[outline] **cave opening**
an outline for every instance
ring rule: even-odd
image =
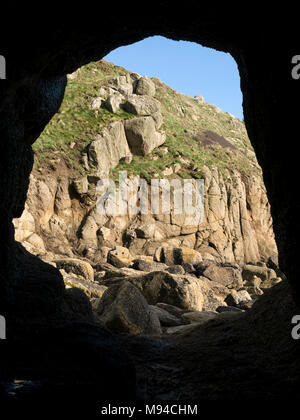
[[[131,354],[139,336],[152,337],[154,341],[142,350],[147,353],[160,343],[181,342],[187,352],[189,336],[209,327],[212,320],[229,328],[234,317],[244,315],[264,292],[281,281],[283,276],[278,267],[271,213],[261,173],[243,121],[213,104],[207,103],[199,93],[191,96],[175,90],[156,76],[143,75],[107,61],[111,55],[99,61],[90,63],[70,74],[61,107],[33,145],[35,159],[23,215],[14,221],[16,238],[29,252],[60,270],[66,289],[64,300],[69,317],[77,316],[83,321],[95,321],[117,335]],[[172,199],[186,181],[203,180],[202,202],[203,214],[192,223],[180,204],[180,212],[175,213],[175,202],[163,212],[167,196],[162,190],[158,194],[158,211],[154,212],[153,191],[145,198],[139,192],[145,184],[144,192],[161,180],[167,182]],[[156,365],[149,356],[149,364],[139,376],[138,397],[143,399],[178,398],[174,389],[162,392],[158,387],[148,383],[147,371]],[[172,365],[177,356],[173,349],[168,353],[162,344],[161,358],[157,363],[157,372],[163,379],[165,369],[182,374]],[[109,213],[116,195],[126,200],[124,213]],[[120,193],[122,181],[127,188],[137,180],[136,188]],[[99,212],[99,202],[105,202],[104,211]],[[174,354],[171,365],[166,364],[170,354]],[[143,200],[148,211],[140,211]],[[136,357],[139,367],[145,359]],[[186,396],[188,387],[180,392]],[[107,193],[113,185],[116,191]],[[183,370],[189,370],[189,361]],[[123,181],[119,175],[126,174]]]

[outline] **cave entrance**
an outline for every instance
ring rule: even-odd
[[[222,342],[229,328],[232,340],[245,329],[250,317],[241,317],[237,328],[233,327],[235,318],[247,312],[255,300],[280,279],[276,259],[268,259],[276,253],[270,210],[261,173],[242,120],[206,102],[203,96],[182,94],[158,78],[119,67],[104,60],[86,65],[69,76],[64,100],[60,109],[34,145],[36,157],[24,218],[15,221],[17,238],[32,252],[59,268],[69,290],[82,289],[92,303],[94,315],[86,301],[80,301],[80,318],[88,321],[94,316],[116,334],[129,332],[130,339],[121,334],[120,340],[135,358],[140,369],[145,359],[137,355],[135,346],[140,346],[149,359],[149,365],[138,372],[140,381],[139,398],[179,398],[189,395],[191,383],[180,393],[162,386],[166,374],[176,378],[177,385],[198,360],[191,352],[196,331],[203,333],[196,347],[207,357],[210,349],[203,343],[213,343],[218,338],[210,336],[209,325],[216,325]],[[204,179],[205,188],[204,203],[205,219],[196,226],[182,222],[182,217],[174,212],[138,215],[132,219],[128,213],[113,215],[99,213],[97,206],[99,182],[109,177],[118,190],[120,186],[119,172],[126,172],[126,183],[142,177],[150,184],[152,179]],[[224,354],[210,360],[206,379],[197,390],[197,397],[215,373],[213,364],[224,363]],[[185,353],[190,360],[182,370],[175,365],[181,353],[175,351],[179,336],[183,340]],[[79,298],[72,291],[68,297],[71,312],[77,310],[72,302],[79,304]],[[158,372],[158,386],[152,376],[149,392],[147,382],[147,376],[150,370]],[[143,333],[151,337],[149,346],[138,339]],[[119,302],[126,311],[121,313],[115,302]],[[169,353],[173,358],[170,366],[167,362]],[[156,339],[161,334],[168,338],[164,340]]]
[[[270,208],[262,178],[262,174],[242,120],[241,96],[237,66],[230,55],[214,51],[191,42],[179,42],[160,37],[151,37],[132,45],[119,48],[100,61],[86,65],[69,75],[64,100],[60,108],[34,145],[35,163],[29,190],[29,199],[22,219],[16,221],[16,238],[28,244],[29,249],[38,248],[40,253],[48,249],[54,253],[102,260],[114,245],[125,246],[135,255],[153,256],[160,246],[186,247],[201,253],[207,259],[219,263],[260,264],[256,271],[257,283],[279,278],[275,261],[267,263],[277,252],[272,226]],[[102,185],[104,195],[113,215],[100,212],[99,201],[101,187],[99,180],[111,180],[111,186],[120,197],[120,183],[143,190],[149,194],[142,199],[149,212],[144,212],[136,206],[129,207],[130,198],[126,189],[127,200],[123,206],[106,197],[109,185]],[[204,183],[202,201],[203,211],[201,222],[193,223],[182,215],[188,205],[184,201],[189,179],[194,182],[202,179]],[[158,206],[151,203],[154,193],[141,186],[141,179],[153,187],[164,178],[172,196],[171,205],[167,195],[160,196]],[[182,184],[179,211],[174,208],[176,181]],[[241,117],[221,110],[219,106],[227,108]],[[199,92],[212,99],[207,101]],[[162,254],[160,258],[165,262],[167,258]],[[208,62],[208,70],[202,72]]]

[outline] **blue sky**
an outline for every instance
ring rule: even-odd
[[[179,92],[192,96],[199,94],[203,96],[206,102],[210,103],[242,119],[243,115],[242,104],[242,95],[240,89],[240,80],[237,66],[231,55],[208,48],[195,43],[184,41],[175,41],[159,36],[154,36],[124,47],[118,48],[107,55],[104,59],[134,72],[151,77],[156,76],[172,88]]]

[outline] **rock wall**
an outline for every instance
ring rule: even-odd
[[[155,249],[161,246],[170,246],[194,248],[207,258],[220,262],[235,262],[239,264],[262,261],[277,253],[272,226],[270,208],[261,176],[255,175],[243,175],[233,168],[221,170],[204,166],[197,177],[204,179],[203,204],[199,198],[198,208],[203,207],[203,217],[193,221],[186,212],[183,194],[180,199],[183,211],[176,212],[174,199],[177,192],[186,193],[184,182],[177,174],[181,166],[178,162],[162,171],[165,181],[157,179],[158,184],[175,182],[170,195],[170,212],[163,211],[162,201],[166,201],[166,196],[162,197],[162,188],[158,196],[160,208],[153,211],[153,199],[149,183],[136,177],[118,181],[126,186],[126,193],[122,193],[123,211],[111,213],[107,206],[112,207],[114,199],[108,179],[113,169],[122,161],[130,163],[134,155],[143,157],[164,144],[167,134],[160,129],[163,122],[161,102],[153,97],[156,92],[156,84],[148,77],[128,72],[124,75],[110,78],[98,91],[101,96],[92,98],[90,106],[96,113],[101,108],[107,108],[113,115],[122,109],[132,116],[122,120],[110,122],[99,131],[88,145],[82,160],[86,176],[75,178],[62,159],[58,159],[52,169],[35,170],[31,176],[25,209],[21,218],[14,220],[16,240],[24,242],[28,249],[40,253],[50,252],[72,256],[74,252],[97,261],[103,247],[113,248],[116,244],[128,247],[132,255],[154,255]],[[190,205],[195,205],[195,179],[191,182],[192,187]],[[78,77],[78,71],[68,76],[72,80]],[[98,206],[102,201],[104,211],[100,214]],[[168,154],[168,148],[157,149]],[[116,198],[121,192],[117,188]],[[177,178],[172,180],[168,176]],[[224,139],[232,147],[231,143]]]
[[[198,250],[204,258],[212,259],[218,262],[234,262],[241,264],[252,262],[265,261],[271,256],[277,253],[272,226],[270,208],[262,181],[258,176],[243,176],[237,171],[226,171],[222,174],[219,170],[205,167],[203,171],[204,185],[204,218],[200,224],[193,225],[187,224],[187,214],[175,214],[172,205],[170,214],[130,214],[120,215],[100,214],[96,207],[104,196],[103,189],[97,192],[96,185],[88,181],[88,177],[73,180],[68,178],[67,170],[62,177],[55,173],[46,175],[36,173],[31,175],[26,205],[21,218],[14,220],[16,240],[23,242],[28,249],[40,254],[46,251],[69,256],[77,253],[97,260],[98,251],[105,247],[113,248],[117,244],[127,246],[133,255],[153,255],[156,248],[162,246],[188,247]],[[129,201],[136,202],[138,197],[129,196],[126,204],[127,208]],[[148,193],[149,201],[152,196]],[[106,203],[110,200],[108,195]]]

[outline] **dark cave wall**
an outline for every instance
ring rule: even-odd
[[[1,135],[0,170],[2,176],[0,186],[1,247],[0,252],[0,313],[15,313],[19,300],[14,298],[21,282],[25,291],[27,282],[30,286],[31,299],[35,299],[34,283],[40,281],[37,270],[27,271],[23,258],[16,252],[13,237],[12,218],[20,216],[25,202],[29,176],[33,161],[31,145],[57,110],[62,100],[65,86],[65,75],[90,61],[100,59],[116,47],[137,41],[151,35],[158,35],[197,42],[232,54],[238,63],[244,100],[245,122],[263,172],[273,216],[276,238],[280,254],[280,265],[293,286],[295,296],[300,300],[299,269],[297,263],[297,244],[299,235],[298,208],[295,198],[296,193],[293,183],[297,178],[298,171],[297,156],[293,151],[297,130],[297,111],[290,106],[290,99],[300,93],[300,84],[290,78],[291,57],[297,53],[296,38],[289,33],[278,33],[278,23],[282,18],[282,14],[272,17],[268,14],[268,19],[254,9],[247,14],[247,22],[242,14],[237,18],[233,8],[227,4],[217,9],[194,1],[188,1],[179,6],[169,1],[160,1],[146,8],[135,2],[101,11],[101,16],[85,16],[84,11],[77,18],[63,18],[59,14],[53,19],[32,18],[14,26],[19,37],[11,38],[6,34],[0,38],[5,41],[1,54],[5,56],[7,64],[7,80],[0,82],[0,131]],[[62,280],[57,276],[54,289]],[[54,295],[49,292],[49,300]]]
[[[239,55],[233,54],[238,64],[241,78],[241,87],[243,94],[243,103],[245,123],[251,141],[262,169],[272,213],[274,230],[279,253],[279,264],[292,286],[295,300],[299,305],[300,299],[299,267],[298,261],[299,215],[300,208],[297,196],[297,181],[299,177],[299,164],[296,149],[299,118],[297,108],[297,98],[300,98],[300,83],[291,78],[291,59],[297,50],[292,41],[294,37],[288,33],[286,39],[280,35],[276,37],[273,33],[267,32],[259,49],[257,44],[248,45]]]

